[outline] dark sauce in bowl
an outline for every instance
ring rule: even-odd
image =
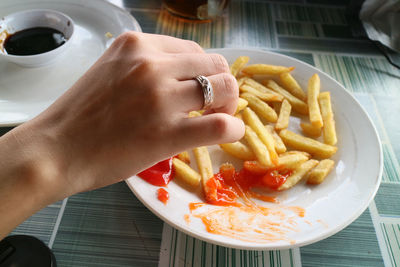
[[[9,35],[6,39],[4,43],[4,48],[7,54],[21,56],[34,55],[43,53],[48,52],[55,49],[64,44],[67,40],[62,32],[58,31],[58,30],[46,27],[35,27],[19,31],[15,33]]]

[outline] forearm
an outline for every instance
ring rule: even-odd
[[[9,232],[32,214],[56,200],[57,200],[56,192],[52,193],[52,187],[58,172],[51,158],[45,150],[46,146],[43,146],[43,141],[36,137],[41,133],[33,133],[23,125],[24,129],[17,128],[11,131],[0,138],[0,235],[0,239],[6,236]]]

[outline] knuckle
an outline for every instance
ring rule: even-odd
[[[142,38],[142,34],[137,32],[132,31],[128,31],[120,35],[115,41],[117,43],[122,45],[123,46],[129,46],[136,45],[140,42]]]
[[[189,46],[191,46],[195,52],[199,52],[204,53],[204,51],[198,43],[194,41],[190,40],[187,41],[187,42]]]
[[[228,133],[229,125],[229,121],[226,114],[216,114],[215,115],[212,125],[213,129],[212,128],[213,132],[218,139],[223,139]]]
[[[235,99],[238,97],[239,93],[237,82],[234,76],[230,74],[226,73],[225,73],[223,74],[222,75],[222,79],[223,85],[225,89],[225,93],[227,97],[231,99]]]
[[[218,74],[218,83],[217,87],[218,102],[217,106],[214,107],[216,111],[232,114],[235,112],[239,95],[238,85],[235,77],[230,74],[226,73]]]
[[[226,60],[222,55],[218,54],[210,54],[210,57],[215,67],[217,72],[225,72],[229,73],[229,66]]]

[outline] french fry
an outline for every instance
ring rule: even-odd
[[[233,175],[234,177],[236,171],[235,170],[235,166],[234,168],[233,164],[229,163],[224,163],[220,165],[219,169],[220,173],[224,173],[223,177],[229,176],[233,178]]]
[[[266,121],[271,122],[276,122],[278,117],[278,116],[274,110],[266,103],[261,100],[255,96],[251,94],[247,93],[240,94],[242,95],[240,96],[248,101],[248,106],[255,111],[258,115],[266,120]]]
[[[245,56],[239,56],[231,66],[230,69],[232,75],[236,77],[242,68],[246,65],[249,60],[249,57]]]
[[[283,166],[286,168],[291,169],[295,169],[297,165],[306,161],[309,159],[310,159],[310,155],[307,153],[306,153],[299,151],[289,151],[291,152],[284,153],[278,156],[278,164],[279,166]]]
[[[301,100],[306,101],[307,99],[307,97],[304,91],[303,90],[294,78],[289,72],[284,73],[280,74],[280,80],[284,88],[293,95]]]
[[[257,161],[245,161],[243,164],[243,168],[253,174],[260,175],[262,175],[266,173],[270,169],[272,168],[268,167],[267,167],[261,164]]]
[[[245,128],[245,138],[249,145],[253,151],[258,161],[263,165],[267,167],[273,166],[270,157],[269,152],[267,148],[257,135],[256,132],[253,131],[250,126],[246,125]]]
[[[269,88],[278,93],[284,96],[289,102],[292,106],[292,109],[297,112],[301,114],[307,115],[308,113],[308,107],[306,103],[291,94],[283,88],[278,85],[277,83],[272,80],[266,80],[262,82],[262,83]]]
[[[332,169],[334,165],[334,161],[329,159],[325,159],[321,161],[320,161],[317,166],[310,171],[307,176],[307,183],[310,184],[319,184],[323,182],[326,177]]]
[[[328,158],[337,152],[337,147],[325,144],[313,139],[309,138],[303,136],[290,131],[286,129],[283,130],[281,130],[279,134],[285,144],[286,145],[291,147],[295,149],[304,151],[321,158]]]
[[[240,87],[240,92],[245,93],[250,93],[256,96],[262,100],[268,102],[279,102],[283,100],[283,97],[279,95],[275,94],[267,93],[260,92],[260,91],[246,84],[245,84]]]
[[[256,158],[254,153],[253,152],[248,146],[244,144],[239,141],[237,141],[233,143],[229,143],[221,144],[219,145],[222,150],[231,155],[239,159],[246,160],[253,160]]]
[[[307,161],[297,166],[297,167],[294,171],[286,180],[278,189],[278,191],[286,190],[292,187],[302,180],[308,172],[318,164],[318,160],[311,159]]]
[[[287,150],[285,145],[280,137],[276,132],[274,129],[274,127],[270,125],[266,125],[267,130],[271,133],[274,139],[275,143],[275,149],[278,154],[284,153]]]
[[[202,115],[201,112],[197,111],[192,111],[190,112],[189,113],[189,117],[197,117]]]
[[[237,82],[239,89],[243,83],[244,84],[246,78],[247,80],[247,77],[242,77],[238,79],[237,78]]]
[[[278,161],[278,156],[275,150],[275,142],[273,137],[270,133],[265,127],[254,111],[253,111],[249,108],[245,108],[243,112],[243,118],[244,122],[248,125],[255,131],[259,138],[264,144],[267,147],[270,157],[271,160],[274,165],[277,165]]]
[[[217,193],[215,189],[208,186],[207,187],[207,183],[214,175],[212,165],[209,153],[207,147],[203,146],[202,147],[198,147],[193,149],[193,151],[196,161],[201,177],[202,186],[205,193],[211,199],[216,199],[217,197]]]
[[[248,77],[244,79],[243,83],[248,85],[259,91],[263,93],[274,94],[275,94],[282,97],[282,98],[284,97],[280,94],[266,87],[260,83],[259,83],[253,79]]]
[[[282,156],[282,157],[291,155],[296,154],[301,154],[305,156],[309,159],[311,158],[311,155],[308,153],[304,151],[292,150],[290,151],[288,151],[281,154],[280,156]]]
[[[177,156],[180,160],[188,164],[190,164],[190,157],[188,152],[186,151],[184,151],[180,153]]]
[[[281,108],[282,102],[273,102],[271,103],[273,108],[276,112],[277,113],[279,114]]]
[[[242,114],[240,111],[238,114],[237,112],[234,116],[239,119],[242,120],[243,120],[242,115]]]
[[[239,113],[241,111],[246,107],[247,107],[248,103],[248,101],[244,99],[239,97],[237,105],[237,108],[235,114]]]
[[[288,67],[272,65],[264,64],[252,64],[242,69],[242,73],[243,72],[250,75],[275,75],[283,73],[292,71],[295,67]]]
[[[289,123],[290,114],[291,110],[291,106],[289,102],[285,99],[286,100],[283,100],[278,118],[277,122],[275,126],[275,129],[278,130],[286,129],[288,127]]]
[[[321,114],[318,102],[318,96],[320,92],[320,79],[318,75],[319,74],[314,74],[309,80],[308,84],[307,97],[307,101],[309,108],[309,115],[310,121],[313,126],[321,128],[323,125],[322,117]]]
[[[173,165],[175,172],[175,176],[180,180],[189,185],[194,187],[198,186],[201,180],[201,177],[199,173],[194,170],[186,163],[178,158],[173,158]]]
[[[324,124],[323,131],[324,143],[331,145],[336,145],[337,141],[337,137],[336,134],[334,116],[332,110],[330,97],[330,93],[328,92],[323,92],[319,94],[319,101],[321,112],[323,123]]]
[[[312,136],[312,137],[316,138],[320,136],[322,132],[322,128],[313,126],[314,125],[307,123],[302,123],[304,122],[300,123],[300,126],[304,134],[309,135],[307,136]]]

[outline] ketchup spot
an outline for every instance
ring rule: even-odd
[[[286,180],[292,173],[292,171],[290,170],[281,170],[273,169],[269,171],[262,177],[262,181],[265,185],[266,186],[274,190],[277,190]]]
[[[163,188],[159,188],[157,191],[157,196],[158,200],[159,200],[165,204],[167,204],[168,198],[169,200],[169,195],[168,191],[167,191]]]
[[[166,186],[170,181],[173,177],[172,156],[171,158],[164,160],[145,170],[136,175],[140,177],[149,183],[156,186]]]

